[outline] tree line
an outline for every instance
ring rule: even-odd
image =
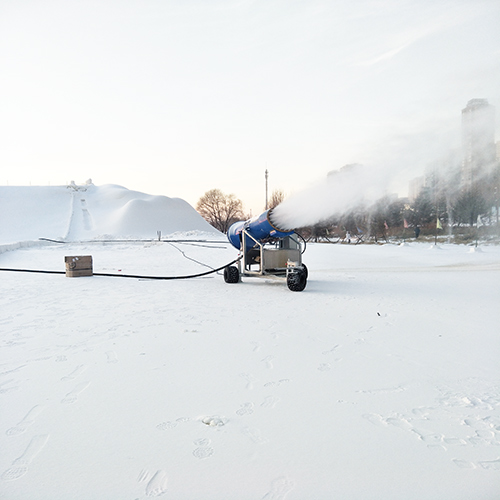
[[[460,172],[458,168],[450,175],[434,179],[433,185],[422,188],[415,200],[385,196],[370,205],[360,205],[349,210],[333,214],[328,218],[312,226],[296,228],[299,233],[306,238],[318,241],[341,239],[348,233],[359,241],[370,239],[377,241],[430,234],[436,234],[438,230],[465,240],[477,237],[480,226],[483,234],[498,234],[499,227],[500,166],[498,164],[489,172],[465,187],[461,185]],[[204,194],[198,201],[196,209],[209,223],[224,234],[233,222],[250,218],[243,210],[243,203],[233,194],[224,194],[220,189],[212,189]],[[274,208],[286,198],[283,190],[274,190],[267,208]]]
[[[424,186],[414,200],[384,196],[370,205],[360,205],[347,211],[337,213],[315,225],[298,229],[304,237],[316,240],[338,238],[344,238],[346,233],[365,241],[370,238],[376,241],[394,238],[401,239],[435,234],[453,236],[462,242],[482,236],[500,236],[499,215],[500,180],[500,165],[496,164],[489,171],[466,186],[462,183],[460,169],[457,167],[445,176],[434,175],[432,185]]]

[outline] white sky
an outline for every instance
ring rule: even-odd
[[[256,215],[264,206],[264,170],[269,169],[269,188],[292,193],[325,176],[328,171],[355,162],[380,168],[390,164],[403,172],[389,188],[406,196],[407,180],[421,173],[428,162],[460,144],[460,112],[471,98],[485,98],[497,108],[497,141],[500,117],[500,2],[494,0],[121,0],[0,0],[0,140],[0,185],[84,183],[90,177],[97,185],[112,183],[148,193],[183,198],[193,205],[204,192],[214,187],[237,195]]]

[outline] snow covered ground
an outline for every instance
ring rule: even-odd
[[[306,291],[291,293],[282,281],[250,279],[227,285],[219,274],[188,280],[152,280],[97,276],[70,279],[61,274],[2,272],[0,291],[0,498],[40,500],[140,499],[158,496],[174,499],[303,500],[307,499],[492,500],[500,497],[500,339],[499,334],[500,246],[483,246],[477,251],[465,246],[413,243],[403,246],[309,244],[303,259],[310,271]],[[0,267],[64,271],[65,255],[93,255],[94,272],[171,276],[195,273],[230,262],[237,254],[222,235],[210,234],[217,243],[118,242],[110,243],[84,242],[84,226],[67,225],[75,241],[64,244],[41,242],[0,253]],[[37,236],[52,236],[46,218],[35,223]],[[4,222],[4,234],[21,230]],[[120,232],[139,237],[127,229],[125,217]],[[151,211],[151,229],[158,223]]]

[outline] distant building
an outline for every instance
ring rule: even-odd
[[[447,191],[457,189],[460,181],[461,157],[459,150],[450,150],[447,154],[432,162],[427,165],[424,175],[412,179],[409,183],[408,199],[412,202],[425,190],[428,194],[433,202],[435,202],[446,194]]]
[[[461,171],[461,159],[459,150],[450,150],[447,154],[427,165],[425,172],[425,177],[424,186],[428,188],[431,199],[435,201],[444,195],[448,191],[453,191],[458,188],[460,181],[459,175]]]
[[[347,164],[337,170],[332,170],[327,173],[327,179],[332,179],[336,177],[339,173],[354,172],[352,171],[359,170],[364,167],[360,164],[356,163],[351,163],[353,164]]]
[[[413,203],[419,195],[425,185],[425,178],[424,176],[420,176],[410,180],[409,185],[409,191],[408,195],[409,201]]]
[[[461,176],[461,184],[462,188],[470,188],[474,182],[478,180],[493,167],[497,155],[495,144],[495,108],[489,104],[486,99],[471,99],[462,111],[462,152],[463,154]]]

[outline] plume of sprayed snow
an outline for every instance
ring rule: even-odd
[[[387,193],[388,178],[389,174],[378,169],[368,167],[358,164],[351,164],[343,167],[339,170],[330,172],[325,178],[309,188],[293,195],[285,200],[273,210],[273,221],[281,228],[296,228],[315,224],[327,219],[335,214],[344,213],[356,207],[373,203]]]
[[[303,227],[321,222],[335,215],[341,215],[359,207],[368,207],[389,193],[389,188],[399,192],[403,185],[408,186],[409,180],[422,173],[429,163],[447,155],[458,146],[455,120],[434,117],[432,122],[414,122],[398,126],[398,132],[366,148],[364,152],[360,151],[362,164],[351,164],[331,172],[327,176],[310,187],[289,197],[273,210],[272,220],[277,226],[284,229]]]

